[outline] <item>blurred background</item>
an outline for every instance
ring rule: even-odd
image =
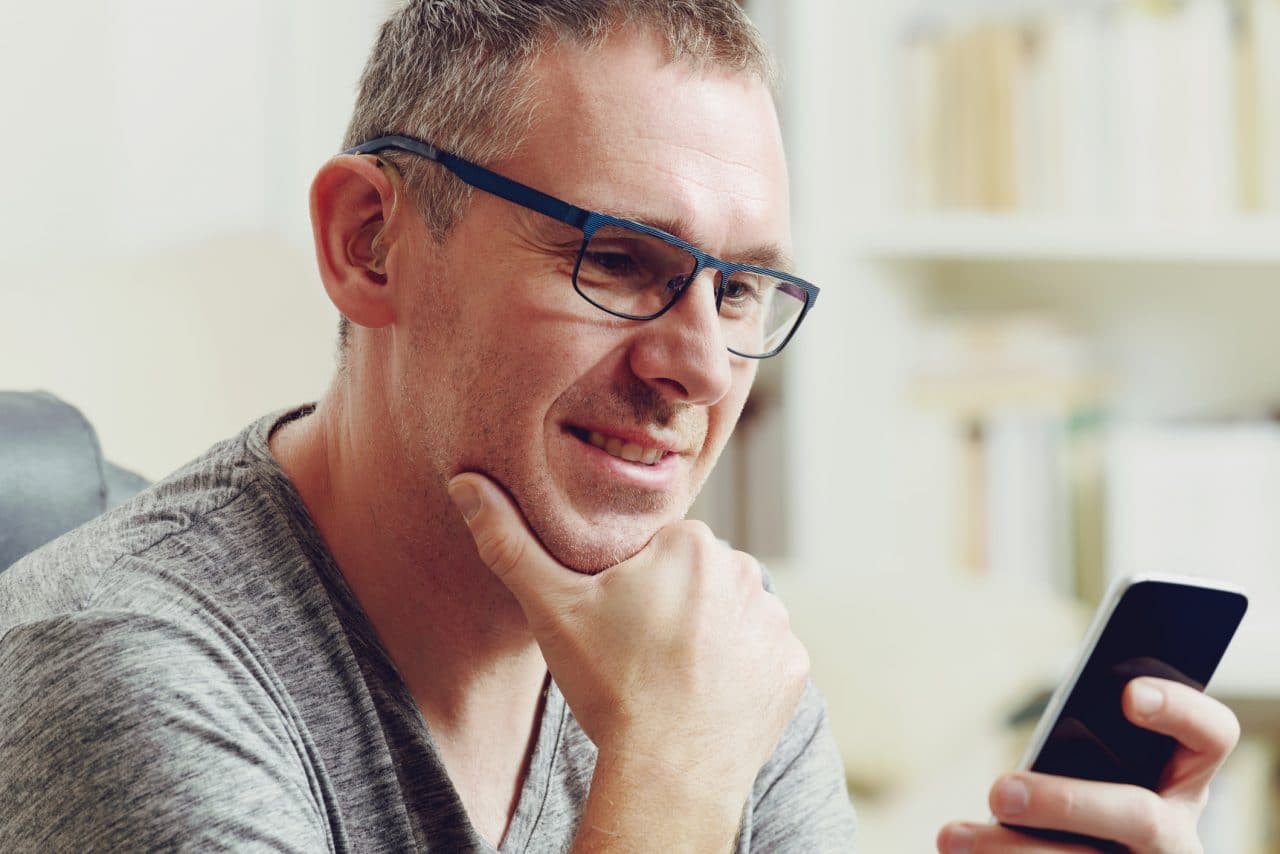
[[[931,851],[937,827],[951,818],[985,819],[988,784],[1018,759],[1045,693],[1063,676],[1100,594],[1115,576],[1150,570],[1232,579],[1250,589],[1252,608],[1210,691],[1238,710],[1246,737],[1219,780],[1202,828],[1208,852],[1279,852],[1280,618],[1280,335],[1280,0],[755,0],[747,3],[785,69],[780,105],[792,169],[795,233],[801,273],[824,288],[819,305],[783,358],[768,361],[741,427],[694,512],[769,564],[827,695],[868,851]],[[0,389],[48,389],[84,410],[110,459],[156,479],[267,411],[318,397],[333,368],[336,317],[315,275],[306,202],[311,174],[340,144],[362,62],[391,0],[82,0],[7,9],[0,54],[6,118],[0,156],[8,168],[0,231]]]

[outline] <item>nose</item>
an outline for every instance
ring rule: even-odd
[[[717,311],[714,282],[715,270],[703,270],[687,290],[665,314],[642,324],[630,352],[631,367],[637,376],[659,389],[665,396],[678,401],[698,405],[712,405],[727,395],[732,383],[731,354],[727,348]]]

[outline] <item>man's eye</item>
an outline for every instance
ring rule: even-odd
[[[632,257],[626,253],[616,252],[587,252],[584,257],[584,262],[589,264],[594,272],[620,277],[627,277],[634,276],[637,271],[637,265]]]
[[[762,296],[759,283],[751,281],[734,278],[725,283],[723,291],[723,299],[740,304],[761,302]]]

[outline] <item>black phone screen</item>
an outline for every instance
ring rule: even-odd
[[[1044,773],[1110,782],[1136,784],[1156,791],[1164,768],[1177,746],[1174,739],[1133,725],[1124,716],[1120,701],[1125,684],[1137,676],[1152,676],[1178,681],[1203,692],[1244,615],[1248,599],[1239,593],[1159,580],[1141,580],[1126,589],[1101,634],[1031,770]],[[1071,835],[1033,831],[1034,835],[1061,840],[1096,842]]]

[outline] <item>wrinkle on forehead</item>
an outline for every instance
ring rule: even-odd
[[[654,136],[639,133],[635,135],[634,140],[639,143],[652,145],[656,147],[673,148],[713,162],[722,166],[748,171],[762,178],[764,173],[759,164],[745,160],[740,160],[721,156],[713,151]]]
[[[674,169],[664,163],[627,156],[614,159],[612,163],[619,165],[630,165],[643,167],[673,178],[679,183],[698,187],[720,196],[730,196],[743,201],[756,203],[763,207],[769,205],[771,200],[764,194],[758,191],[767,183],[763,171],[749,164],[716,157],[699,149],[681,148],[696,156],[701,156],[723,165],[731,167],[729,171],[745,173],[740,180],[728,176],[723,180],[710,181],[704,179],[705,171],[687,172]]]

